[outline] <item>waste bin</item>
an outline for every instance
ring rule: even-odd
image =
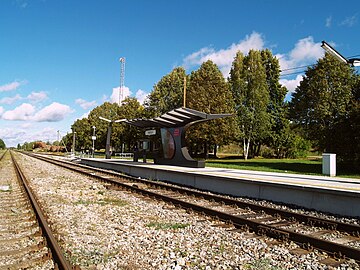
[[[332,176],[336,176],[336,154],[327,153],[323,153],[322,156],[323,160],[322,161],[322,173],[325,175]]]

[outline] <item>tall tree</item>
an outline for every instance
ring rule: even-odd
[[[288,140],[290,128],[289,127],[290,123],[287,117],[287,106],[285,102],[285,98],[287,91],[286,87],[282,86],[279,81],[280,77],[280,66],[279,62],[277,58],[273,56],[270,50],[266,49],[261,51],[262,60],[265,68],[266,76],[266,81],[268,86],[269,92],[269,98],[268,111],[270,118],[271,123],[271,127],[268,138],[266,139],[266,143],[273,148],[276,152],[278,157],[281,156],[279,150],[283,147],[284,143]]]
[[[143,137],[143,134],[141,129],[125,124],[118,124],[113,128],[115,128],[114,132],[114,136],[116,136],[115,140],[117,145],[121,145],[122,148],[124,144],[126,149],[122,149],[123,151],[127,150],[128,151],[132,151],[134,146],[139,139]],[[125,118],[128,119],[142,118],[144,115],[144,108],[139,102],[136,98],[129,97],[124,100],[121,105],[118,109],[117,114],[120,120]]]
[[[91,126],[89,120],[86,118],[81,118],[83,119],[78,119],[72,124],[71,129],[76,132],[76,149],[79,150],[88,150],[92,147],[91,134],[92,136],[91,130]]]
[[[326,54],[324,58],[318,60],[317,64],[306,71],[305,76],[293,94],[290,105],[291,119],[297,124],[304,128],[309,139],[315,140],[321,150],[331,151],[333,143],[333,132],[335,128],[341,120],[349,117],[350,107],[351,103],[354,98],[353,91],[356,81],[356,77],[353,69],[347,65],[339,61],[329,54]]]
[[[95,126],[96,128],[96,134],[97,138],[95,142],[95,148],[98,149],[105,149],[106,145],[106,139],[109,123],[99,118],[100,116],[106,118],[110,120],[118,120],[119,118],[118,114],[117,112],[119,107],[117,103],[114,103],[106,102],[99,106],[98,106],[92,110],[89,114],[88,118],[89,120],[90,126]],[[111,137],[112,142],[114,138],[116,133],[117,132],[113,133]]]
[[[186,77],[185,69],[182,67],[176,67],[168,74],[161,78],[159,82],[155,85],[146,102],[146,106],[151,109],[155,114],[151,116],[158,116],[176,108],[182,107],[183,105],[184,78]]]
[[[238,125],[241,131],[240,135],[243,141],[244,155],[245,159],[247,159],[249,154],[250,144],[265,138],[267,134],[270,124],[270,120],[267,112],[269,101],[269,90],[266,78],[266,71],[262,61],[262,59],[260,51],[250,50],[248,55],[244,57],[242,53],[238,52],[236,55],[231,68],[229,81],[236,105]]]
[[[350,164],[355,169],[360,173],[360,90],[360,76],[356,74],[357,80],[352,92],[353,96],[349,108],[349,112],[345,114],[338,119],[333,127],[330,132],[329,140],[327,144],[329,145],[327,150],[333,152],[337,154],[340,160]]]
[[[1,138],[0,141],[0,149],[5,149],[6,147],[6,146],[3,140]]]
[[[188,86],[186,102],[188,108],[198,110],[209,114],[234,113],[234,104],[231,92],[229,86],[218,67],[210,60],[204,62],[198,70],[191,73],[189,86]],[[235,136],[236,128],[235,120],[231,117],[227,117],[227,118],[201,123],[199,125],[193,126],[187,135],[188,141],[196,145],[203,145],[205,157],[208,155],[208,147],[211,145],[221,145],[230,141]]]

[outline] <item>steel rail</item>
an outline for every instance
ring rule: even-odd
[[[8,150],[5,150],[1,156],[0,157],[0,162],[4,157],[5,155]]]
[[[52,160],[37,156],[34,157],[54,164],[86,175],[121,187],[147,196],[156,198],[173,204],[218,218],[226,222],[231,222],[237,227],[246,227],[250,228],[256,233],[285,240],[291,240],[304,246],[304,248],[311,247],[321,250],[337,258],[350,258],[360,262],[360,249],[353,248],[348,246],[332,242],[318,238],[288,230],[279,228],[270,224],[265,224],[244,218],[240,216],[233,215],[206,207],[191,203],[175,198],[148,190],[142,189],[135,185],[131,185],[112,178],[108,178],[100,175],[94,174],[94,171],[99,172],[104,172],[104,170],[76,164],[66,164],[63,162]],[[274,215],[282,215],[289,219],[298,219],[305,220],[311,224],[322,225],[334,229],[348,229],[358,234],[360,226],[321,219],[318,220],[317,218],[272,208],[268,209],[267,207],[241,202],[216,195],[207,194],[197,191],[181,188],[186,195],[193,195],[204,198],[208,200],[213,200],[227,204],[232,204],[241,205],[241,207],[253,207],[258,211],[264,211]],[[122,177],[128,180],[140,182],[163,187],[170,189],[170,186],[152,181],[121,175],[115,173],[105,172],[115,177]]]
[[[66,167],[65,163],[73,167],[73,170],[76,170],[81,173],[84,172],[79,168],[87,169],[117,177],[121,177],[134,182],[139,182],[148,185],[150,185],[177,192],[184,194],[193,195],[199,197],[203,197],[204,199],[211,200],[229,205],[235,205],[242,208],[248,207],[254,211],[261,211],[270,215],[278,215],[283,218],[294,220],[315,226],[319,226],[340,231],[349,233],[355,236],[360,236],[360,227],[359,225],[340,222],[323,218],[310,216],[305,214],[297,213],[275,208],[264,206],[249,202],[243,202],[235,199],[214,194],[204,193],[206,192],[179,186],[171,185],[162,182],[139,178],[103,169],[80,164],[76,164],[66,161],[59,161],[38,155],[28,154],[29,155],[42,160],[64,167]]]
[[[27,179],[23,173],[19,165],[15,159],[13,155],[12,151],[10,151],[11,157],[14,164],[15,169],[16,173],[26,192],[29,198],[29,200],[33,208],[38,221],[41,228],[47,241],[47,244],[51,251],[51,253],[55,263],[60,270],[68,270],[72,269],[69,263],[66,259],[51,230],[41,209],[30,187],[29,187]]]

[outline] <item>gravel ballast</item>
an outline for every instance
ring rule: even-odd
[[[22,167],[30,180],[31,185],[44,209],[61,245],[70,261],[84,269],[246,269],[332,269],[318,261],[327,256],[316,252],[300,255],[294,255],[289,251],[299,247],[293,243],[278,243],[274,240],[257,236],[247,232],[232,231],[234,227],[226,226],[222,223],[194,213],[189,213],[182,209],[175,208],[171,205],[127,192],[107,188],[106,184],[100,182],[24,155],[17,154]],[[340,266],[336,269],[360,269],[355,262],[350,261]]]

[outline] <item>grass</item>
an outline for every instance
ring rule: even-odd
[[[245,269],[254,270],[281,270],[281,268],[275,266],[271,266],[270,261],[269,259],[257,259],[259,260],[254,260],[254,261],[245,265]]]
[[[270,172],[290,173],[299,174],[322,175],[322,157],[312,157],[301,159],[268,159],[258,158],[246,160],[235,157],[225,157],[227,158],[211,159],[206,161],[206,166],[210,167],[225,168],[235,169],[252,170]],[[360,178],[360,173],[353,171],[351,167],[339,164],[337,164],[337,176],[343,177]]]
[[[104,198],[104,199],[98,201],[94,201],[84,200],[81,199],[73,204],[78,205],[89,205],[94,204],[105,205],[110,204],[118,206],[124,206],[128,204],[126,201],[115,199],[108,198]]]

